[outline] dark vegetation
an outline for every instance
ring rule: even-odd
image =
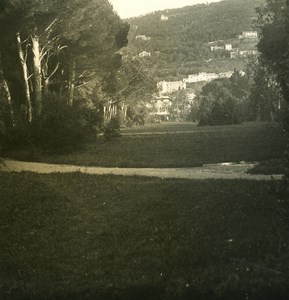
[[[230,79],[215,80],[205,85],[202,90],[198,98],[199,104],[197,111],[198,118],[200,126],[207,125],[215,125],[238,124],[242,123],[244,121],[250,120],[250,116],[249,112],[254,113],[250,110],[248,93],[249,87],[249,79],[247,74],[242,75],[236,70]]]
[[[258,45],[258,49],[261,53],[260,58],[260,63],[263,68],[269,72],[274,80],[270,82],[269,87],[274,86],[278,87],[284,101],[283,106],[282,123],[284,128],[284,132],[287,139],[287,147],[285,152],[285,156],[287,161],[286,166],[287,190],[287,199],[289,194],[289,103],[288,66],[288,51],[289,35],[287,30],[289,23],[289,2],[286,0],[282,0],[278,2],[267,0],[266,6],[258,8],[258,27],[260,34],[260,41]]]
[[[0,39],[0,146],[5,150],[24,147],[28,145],[50,152],[64,152],[77,149],[90,139],[110,125],[110,130],[105,132],[106,135],[115,135],[110,124],[112,117],[116,117],[120,99],[110,100],[116,93],[115,84],[116,72],[120,70],[122,56],[118,51],[127,44],[127,37],[129,25],[121,20],[107,0],[82,1],[76,0],[54,1],[27,0],[23,1],[2,0],[0,8],[0,24],[1,28]]]
[[[3,147],[2,151],[12,151],[16,149],[31,149],[32,153],[34,150],[49,153],[64,153],[83,148],[84,144],[94,140],[97,134],[102,129],[97,127],[101,122],[100,118],[95,109],[91,109],[84,106],[80,107],[76,104],[72,106],[68,106],[61,99],[49,97],[51,98],[45,100],[41,117],[34,120],[30,123],[24,122],[20,125],[16,127],[12,127],[8,128],[6,133],[3,138]],[[107,133],[112,135],[112,132]]]
[[[190,119],[198,121],[199,125],[214,125],[237,124],[248,121],[279,122],[286,116],[286,102],[282,94],[280,86],[268,68],[263,65],[258,58],[251,58],[244,71],[239,71],[235,70],[232,76],[228,79],[216,79],[204,85],[198,95],[194,104],[191,109]]]

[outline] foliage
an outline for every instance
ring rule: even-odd
[[[235,72],[231,79],[219,80],[215,80],[205,85],[199,97],[199,125],[214,125],[237,124],[241,123],[244,119],[242,108],[242,106],[246,97],[246,90],[243,90],[242,85],[238,83],[243,81],[242,77]]]
[[[281,92],[280,86],[275,76],[267,66],[265,66],[259,59],[253,63],[252,70],[253,70],[251,86],[250,87],[250,111],[249,109],[251,119],[265,121],[269,122],[273,121],[277,121],[279,122],[282,118],[284,107],[284,99]]]
[[[129,126],[136,125],[144,125],[148,115],[148,110],[143,102],[139,102],[139,103],[129,106],[127,112],[127,121]]]
[[[97,112],[95,108],[76,105],[68,107],[63,99],[59,99],[58,95],[50,95],[46,100],[44,104],[44,109],[41,118],[36,119],[31,123],[24,121],[20,126],[19,123],[16,127],[12,127],[5,133],[3,147],[4,151],[20,148],[25,148],[33,145],[46,152],[55,153],[62,153],[81,148],[85,142],[87,142],[96,137],[97,129]]]
[[[120,135],[120,121],[118,116],[114,116],[116,117],[112,117],[105,125],[104,123],[104,129],[103,131],[105,139],[108,140],[114,137],[119,137]]]
[[[84,101],[88,104],[87,108],[94,106],[98,108],[91,108],[92,115],[104,104],[96,103],[100,97],[102,102],[107,98],[103,80],[115,74],[121,65],[122,55],[117,51],[127,44],[128,24],[123,22],[115,12],[109,1],[105,0],[68,0],[58,1],[50,0],[46,1],[34,0],[6,0],[1,2],[0,11],[0,52],[2,56],[0,86],[5,79],[8,84],[12,104],[9,108],[14,112],[15,120],[7,119],[7,110],[1,101],[1,110],[0,115],[1,131],[8,130],[7,136],[13,139],[10,133],[14,132],[24,137],[35,136],[26,143],[35,143],[45,149],[72,147],[85,141],[90,129],[86,130],[86,122],[103,129],[103,119],[98,115],[88,122],[86,118],[91,119],[89,109],[84,109]],[[99,97],[95,97],[95,92],[100,83]],[[48,98],[55,94],[52,103]],[[24,118],[28,120],[32,124],[26,124]],[[52,127],[57,131],[53,136]],[[32,130],[30,134],[22,132]],[[9,144],[16,145],[16,140]]]
[[[289,42],[289,34],[288,30],[289,22],[289,0],[278,0],[280,1],[267,0],[265,6],[263,6],[258,9],[258,18],[257,23],[259,31],[260,37],[258,48],[261,53],[261,63],[273,73],[285,101],[285,105],[283,119],[282,121],[288,141],[287,149],[285,154],[287,161],[287,187],[289,193],[289,83],[289,52],[288,48]]]

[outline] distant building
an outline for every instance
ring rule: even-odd
[[[226,71],[228,72],[224,72],[218,73],[218,78],[230,78],[233,74],[235,72],[231,71]]]
[[[212,52],[220,50],[231,51],[232,49],[232,44],[226,44],[224,45],[214,45],[210,46],[210,49]]]
[[[240,49],[239,53],[239,57],[245,57],[257,55],[258,51],[257,53],[257,50],[245,50],[241,51]]]
[[[255,31],[245,31],[240,34],[242,35],[239,35],[239,39],[257,39],[258,37],[258,33]]]
[[[172,105],[172,101],[171,101],[170,97],[166,96],[160,96],[158,97],[154,97],[151,102],[149,106],[150,111],[150,115],[151,115],[157,118],[157,120],[162,121],[167,121],[170,119],[171,115],[170,109]]]
[[[238,56],[238,50],[234,50],[236,51],[231,51],[230,54],[230,58],[232,59],[236,59]]]
[[[148,41],[146,40],[151,40],[151,37],[147,37],[146,35],[138,35],[134,38],[138,39]]]
[[[213,53],[213,51],[223,50],[226,48],[223,46],[218,46],[214,45],[216,46],[211,46],[210,49]]]
[[[157,87],[161,94],[170,94],[174,92],[182,89],[186,89],[186,83],[183,81],[162,81],[157,83]]]
[[[186,78],[183,80],[187,83],[188,83],[207,82],[215,79],[222,78],[229,78],[232,76],[233,72],[231,71],[226,71],[228,72],[215,73],[211,73],[201,72],[196,74],[188,75],[188,78]]]
[[[151,53],[146,51],[143,51],[138,54],[140,58],[141,57],[150,57],[151,55]]]
[[[232,51],[233,47],[232,49],[232,44],[225,44],[225,51]]]
[[[205,81],[209,81],[218,78],[218,75],[216,73],[212,73],[200,72],[200,73],[189,75],[187,76],[189,77],[183,80],[187,83],[193,83]]]
[[[258,51],[253,49],[249,50],[241,50],[237,49],[234,51],[230,52],[230,55],[231,59],[238,58],[243,58],[251,56],[254,56],[258,54]]]
[[[169,17],[162,14],[160,19],[162,20],[160,21],[166,21],[170,18]]]

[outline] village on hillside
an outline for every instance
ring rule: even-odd
[[[147,106],[150,110],[150,114],[157,122],[173,120],[185,119],[187,114],[190,112],[196,98],[198,87],[215,79],[230,78],[234,72],[234,70],[229,70],[222,72],[207,72],[203,71],[188,75],[180,80],[171,81],[169,80],[162,80],[157,83],[157,93],[153,95],[152,99]],[[212,41],[207,44],[209,51],[213,54],[217,54],[226,55],[229,59],[234,60],[247,58],[258,55],[258,52],[256,46],[258,39],[258,33],[255,31],[244,31],[233,39]],[[155,54],[144,49],[138,53],[138,58],[144,58],[149,59]],[[152,37],[144,34],[136,34],[135,39],[144,42],[151,42]],[[168,17],[162,14],[160,21],[168,21]],[[241,76],[245,75],[244,71],[238,70]],[[206,61],[209,63],[214,60],[211,58]],[[158,55],[160,51],[157,51],[156,55]],[[182,97],[178,96],[182,93]]]

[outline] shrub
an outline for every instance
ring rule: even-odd
[[[50,95],[44,102],[41,117],[34,119],[32,123],[24,122],[6,131],[5,138],[5,150],[18,149],[24,147],[36,147],[44,151],[52,153],[63,153],[79,149],[87,142],[96,137],[98,115],[96,109],[93,107],[89,107],[78,104],[71,107],[66,104],[64,100],[53,95]]]
[[[115,117],[114,117],[104,125],[103,131],[105,139],[107,140],[114,137],[119,137],[120,135],[120,120],[118,116],[117,116]]]
[[[198,117],[200,126],[205,125],[221,125],[238,124],[243,122],[243,116],[242,101],[234,96],[230,90],[225,86],[223,82],[213,82],[208,84],[203,88],[203,92],[200,97],[199,113]]]
[[[43,112],[40,119],[34,121],[33,132],[34,141],[36,145],[45,150],[51,152],[64,152],[81,148],[89,140],[96,137],[96,127],[97,114],[94,107],[90,108],[81,105],[67,106],[65,102],[54,97],[51,97],[45,104],[43,108]]]

